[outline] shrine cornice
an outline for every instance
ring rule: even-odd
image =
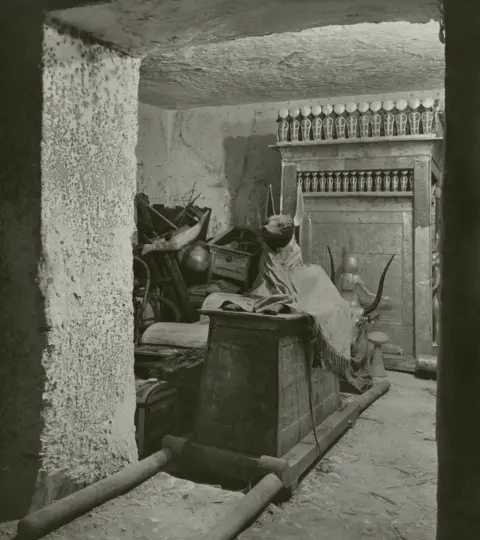
[[[350,144],[362,145],[367,144],[392,143],[400,143],[404,142],[408,143],[417,142],[429,142],[442,141],[444,137],[434,134],[421,134],[419,135],[408,135],[404,136],[352,138],[324,140],[299,141],[279,142],[273,145],[269,145],[270,148],[280,151],[283,149],[308,148],[316,147],[335,146]]]

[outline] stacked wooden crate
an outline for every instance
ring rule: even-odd
[[[210,250],[211,258],[209,274],[209,282],[219,280],[224,280],[241,286],[242,291],[246,291],[251,287],[256,276],[261,250],[261,242],[253,231],[245,228],[233,227],[211,240],[208,244]]]

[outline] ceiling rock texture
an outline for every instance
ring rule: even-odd
[[[193,107],[281,101],[292,99],[324,98],[334,96],[420,90],[442,87],[444,78],[444,48],[438,40],[438,0],[262,0],[114,0],[108,3],[51,11],[49,16],[54,22],[77,30],[134,55],[143,56],[140,87],[140,101],[168,109],[185,109]]]
[[[147,103],[167,108],[186,108],[207,105],[228,105],[246,103],[282,101],[348,95],[371,94],[439,88],[443,87],[444,71],[443,47],[438,40],[438,23],[422,24],[399,23],[361,24],[350,26],[332,26],[295,33],[276,34],[264,37],[246,38],[212,45],[187,48],[171,53],[153,53],[144,60],[141,69],[140,99]]]

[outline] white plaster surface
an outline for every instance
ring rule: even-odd
[[[44,93],[42,159],[42,217],[41,235],[43,250],[37,281],[44,298],[47,327],[47,346],[43,353],[42,362],[46,376],[43,398],[40,470],[32,507],[40,506],[118,470],[137,458],[134,428],[135,395],[133,365],[132,263],[131,236],[134,230],[133,201],[135,190],[135,148],[137,137],[139,60],[116,55],[99,46],[88,46],[49,27],[44,28]]]

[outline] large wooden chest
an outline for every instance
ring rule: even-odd
[[[136,437],[139,455],[141,459],[160,449],[163,437],[171,432],[177,422],[177,390],[168,383],[164,381],[159,381],[151,380],[147,381],[137,380],[136,383],[137,403],[135,415]]]
[[[266,455],[281,457],[305,437],[313,429],[309,403],[309,373],[311,373],[312,401],[315,423],[319,424],[340,407],[339,381],[337,376],[319,367],[312,368],[307,315],[285,315],[271,316],[210,310],[202,312],[210,317],[210,331],[193,440],[201,444],[218,447],[256,456]]]

